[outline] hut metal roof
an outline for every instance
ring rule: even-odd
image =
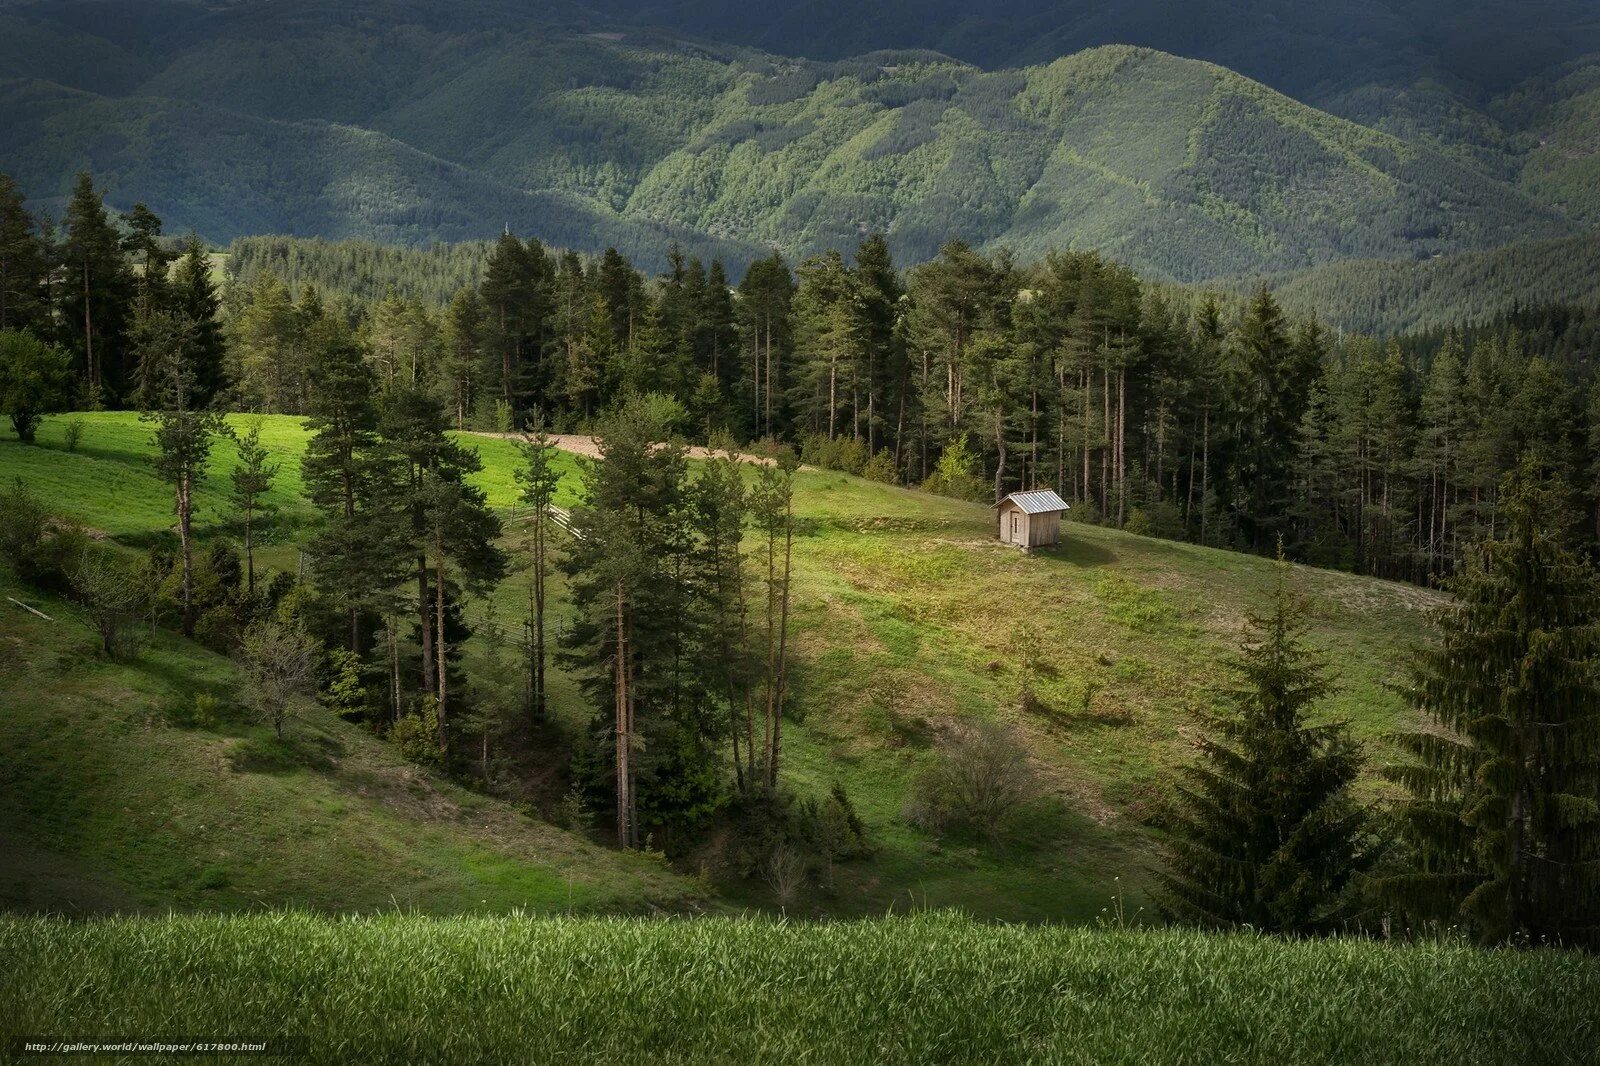
[[[1035,490],[1009,494],[1002,502],[1011,501],[1029,515],[1069,510],[1069,505],[1052,490]]]

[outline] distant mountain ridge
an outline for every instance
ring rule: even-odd
[[[1154,277],[1185,281],[1309,268],[1350,259],[1414,259],[1581,233],[1591,221],[1582,138],[1589,86],[1581,67],[1569,76],[1571,93],[1522,100],[1524,117],[1548,116],[1570,136],[1551,156],[1540,195],[1431,138],[1404,139],[1325,114],[1224,68],[1147,49],[1111,45],[1021,69],[987,71],[930,51],[887,51],[832,62],[799,60],[632,26],[654,11],[494,0],[447,6],[412,0],[364,0],[335,7],[298,0],[261,0],[212,9],[169,1],[44,2],[0,6],[0,128],[0,161],[46,209],[57,208],[73,171],[92,169],[118,206],[144,199],[175,231],[192,227],[214,241],[267,232],[412,242],[486,237],[508,226],[577,249],[615,245],[651,264],[671,242],[739,265],[774,248],[793,256],[853,244],[862,232],[884,230],[902,259],[923,260],[952,236],[1033,256],[1053,247],[1097,248]]]

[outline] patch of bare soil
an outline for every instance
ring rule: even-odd
[[[574,434],[550,434],[550,441],[558,449],[589,458],[598,459],[601,455],[597,439],[593,436]],[[502,433],[469,431],[470,435],[477,436],[531,442],[531,436],[525,433]],[[689,457],[695,459],[709,459],[721,454],[703,446],[691,446],[686,450]],[[773,459],[748,453],[741,453],[740,458],[748,462],[769,466]]]

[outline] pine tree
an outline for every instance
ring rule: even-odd
[[[66,280],[61,301],[63,340],[76,355],[91,405],[109,402],[120,397],[127,382],[125,329],[130,319],[130,275],[118,233],[107,216],[105,206],[88,173],[79,173],[66,213],[63,251]]]
[[[451,444],[458,450],[449,460],[424,469],[426,541],[431,557],[434,591],[438,741],[442,753],[449,753],[453,709],[448,661],[453,646],[462,642],[467,634],[455,635],[447,624],[447,600],[453,577],[470,592],[484,594],[505,576],[507,559],[495,543],[502,531],[498,516],[488,507],[484,491],[469,483],[464,476],[482,469],[477,451]]]
[[[475,291],[465,287],[455,295],[445,313],[441,333],[441,382],[454,414],[456,430],[465,430],[477,396],[483,356],[482,330],[483,309]]]
[[[48,321],[45,282],[46,277],[45,252],[33,221],[26,211],[22,191],[8,174],[0,173],[0,331],[28,329],[45,338]]]
[[[788,683],[787,673],[794,523],[794,475],[799,465],[791,449],[782,448],[757,470],[756,482],[749,495],[749,514],[762,539],[759,555],[764,578],[764,673],[762,684],[765,709],[760,766],[765,787],[771,792],[777,790],[782,752],[782,728]]]
[[[1169,832],[1170,871],[1164,875],[1164,909],[1181,920],[1208,925],[1298,934],[1327,933],[1343,918],[1347,887],[1369,861],[1362,839],[1366,816],[1349,795],[1361,767],[1361,754],[1341,723],[1310,724],[1307,713],[1332,690],[1324,663],[1306,644],[1303,608],[1290,591],[1286,564],[1281,562],[1271,615],[1250,618],[1250,635],[1233,667],[1241,684],[1231,693],[1231,711],[1200,715],[1207,733],[1200,743],[1200,761],[1186,768]]]
[[[615,806],[617,839],[622,848],[638,847],[647,828],[690,823],[712,808],[719,789],[712,740],[720,723],[711,721],[692,635],[696,622],[691,531],[688,519],[685,448],[673,441],[672,427],[683,419],[682,407],[663,396],[632,397],[602,422],[600,459],[585,470],[585,502],[573,510],[574,542],[560,564],[567,574],[576,617],[563,639],[564,660],[579,670],[583,689],[595,705],[594,730],[578,774],[593,784],[608,778]]]
[[[193,327],[186,317],[163,310],[141,316],[139,335],[140,363],[149,407],[143,417],[155,423],[156,472],[174,488],[174,509],[180,541],[182,628],[185,636],[193,637],[197,618],[194,590],[193,534],[194,494],[204,480],[207,461],[216,437],[227,429],[219,413],[197,409],[194,403]]]
[[[161,241],[162,220],[141,201],[121,217],[124,233],[120,245],[137,270],[133,278],[134,295],[134,314],[147,315],[167,305],[168,273],[173,258]]]
[[[690,496],[696,536],[700,587],[705,606],[704,659],[710,675],[705,688],[726,703],[731,759],[738,788],[742,793],[758,782],[755,715],[754,664],[751,647],[745,553],[742,544],[751,495],[743,476],[744,462],[735,450],[731,437],[713,441],[713,454],[703,464]]]
[[[313,578],[322,593],[348,620],[348,650],[359,655],[363,650],[362,612],[374,606],[378,595],[395,583],[401,553],[395,548],[396,525],[393,514],[396,477],[391,457],[379,446],[374,377],[353,337],[344,332],[330,333],[312,355],[310,367],[311,403],[306,426],[311,432],[301,464],[305,494],[322,513],[323,523],[308,549],[314,563]]]
[[[1451,584],[1456,599],[1438,613],[1441,642],[1421,654],[1411,690],[1413,702],[1435,728],[1395,738],[1416,761],[1386,769],[1411,794],[1397,814],[1416,869],[1381,882],[1391,900],[1407,915],[1448,925],[1464,922],[1485,942],[1529,938],[1600,947],[1600,709],[1600,576],[1562,543],[1560,532],[1568,527],[1565,488],[1529,457],[1501,487],[1505,535],[1485,541],[1470,553],[1467,569]]]
[[[552,509],[561,474],[556,462],[556,450],[540,419],[525,440],[523,465],[516,473],[521,499],[531,510],[529,533],[530,566],[529,617],[528,712],[535,722],[542,722],[547,714],[546,669],[547,665],[546,632],[547,587],[550,567],[550,540],[555,522]]]

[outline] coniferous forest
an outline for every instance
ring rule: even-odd
[[[490,244],[401,256],[377,247],[244,243],[233,252],[219,287],[203,249],[165,238],[150,212],[109,213],[86,175],[56,236],[42,237],[12,184],[6,197],[7,272],[35,277],[3,311],[6,328],[29,328],[72,353],[78,381],[69,396],[87,407],[140,407],[143,309],[166,300],[172,313],[195,315],[205,355],[196,398],[223,409],[313,415],[317,367],[340,344],[358,349],[382,396],[408,388],[444,405],[450,429],[523,430],[535,418],[553,432],[586,432],[623,397],[653,391],[678,401],[695,440],[782,441],[814,465],[991,502],[1013,490],[1049,486],[1073,505],[1073,518],[1175,539],[1287,556],[1300,561],[1423,584],[1455,572],[1465,547],[1500,528],[1499,482],[1531,451],[1558,480],[1575,514],[1572,536],[1593,544],[1600,518],[1592,487],[1600,469],[1600,412],[1590,360],[1596,320],[1584,307],[1527,308],[1484,322],[1386,338],[1334,333],[1314,314],[1290,316],[1266,288],[1244,297],[1151,285],[1097,254],[1054,252],[1029,265],[950,242],[932,261],[901,270],[881,237],[865,237],[851,255],[759,259],[740,276],[667,247],[663,272],[647,275],[614,250],[588,257],[509,234]],[[228,301],[226,344],[218,313]]]

